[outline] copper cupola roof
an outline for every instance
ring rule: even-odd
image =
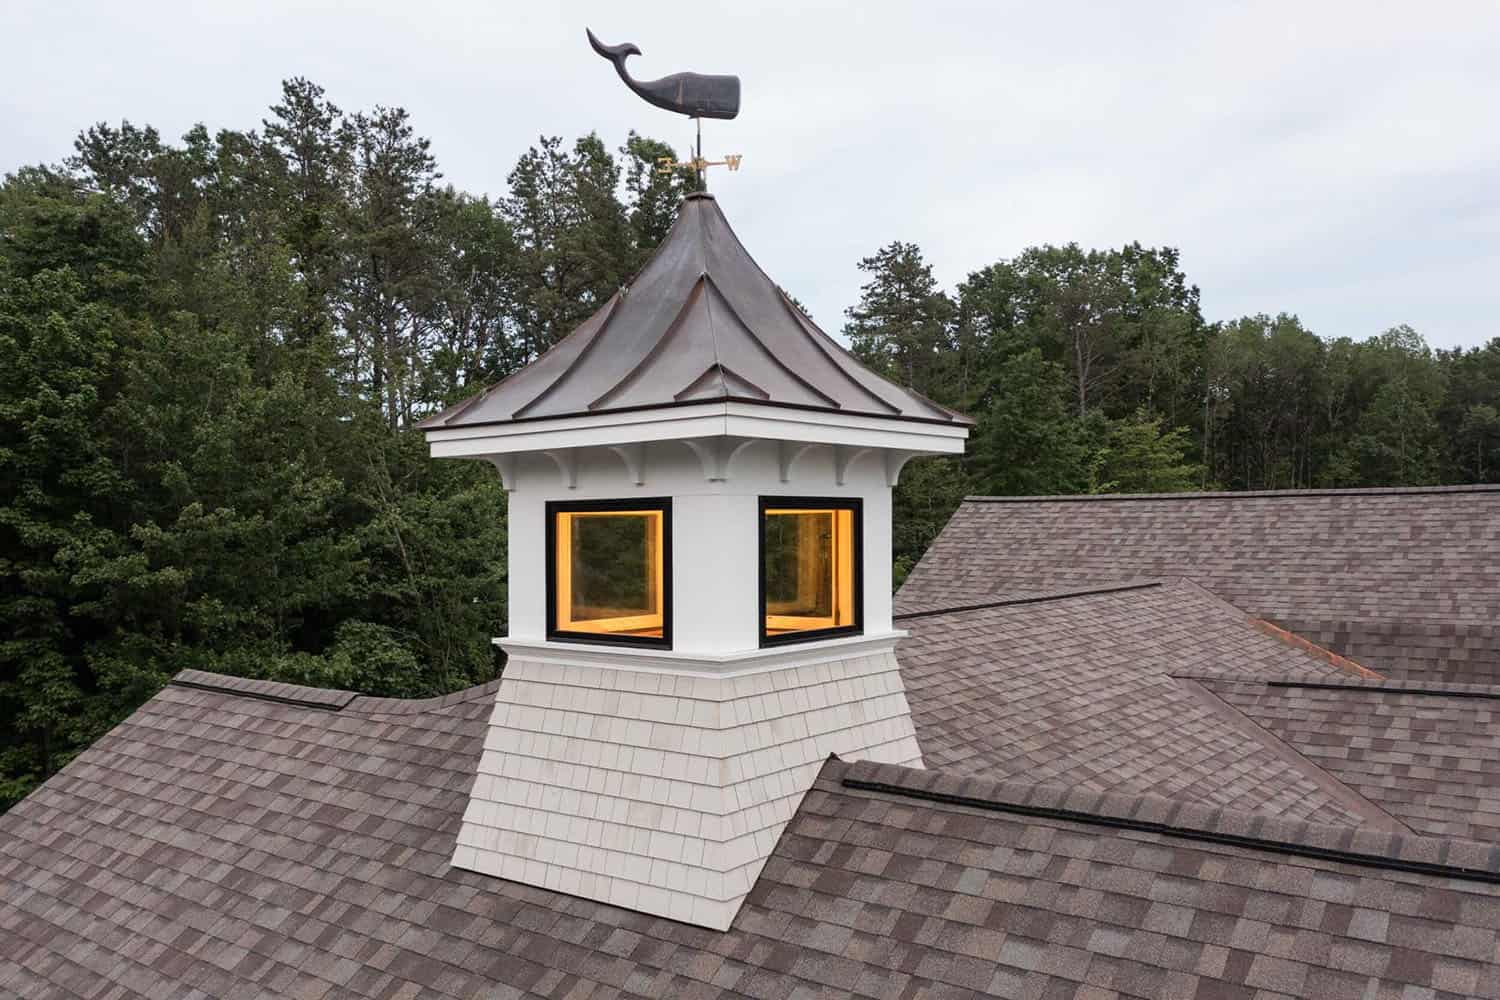
[[[686,197],[673,228],[631,285],[618,291],[593,315],[535,362],[489,389],[422,422],[427,430],[598,414],[726,401],[967,426],[973,421],[871,372],[807,318],[749,256],[711,194],[699,193]]]

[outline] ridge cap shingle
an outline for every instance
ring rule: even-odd
[[[1408,680],[1399,678],[1362,678],[1347,674],[1330,676],[1326,679],[1313,680],[1296,678],[1234,677],[1224,675],[1181,673],[1174,672],[1169,675],[1175,679],[1217,686],[1250,686],[1315,690],[1345,690],[1358,693],[1440,697],[1500,699],[1500,685],[1443,681]]]
[[[1478,493],[1500,493],[1500,483],[1488,484],[1464,484],[1441,486],[1414,486],[1368,487],[1336,489],[1327,488],[1239,491],[1193,491],[1162,493],[1116,494],[1070,494],[1017,496],[995,495],[966,495],[963,503],[1052,503],[1178,500],[1228,500],[1273,498],[1408,495],[1432,495]]]
[[[1338,863],[1422,873],[1433,876],[1500,884],[1500,846],[1462,839],[1398,833],[1284,818],[1230,808],[1208,808],[1151,794],[1098,793],[1091,809],[1068,808],[1075,789],[1064,785],[953,775],[867,761],[834,762],[827,766],[845,788],[1020,814],[1115,828],[1133,828],[1186,839],[1211,840],[1249,849],[1297,855]]]
[[[406,714],[440,710],[454,705],[492,696],[500,683],[499,678],[450,693],[423,698],[407,699],[365,695],[349,690],[319,687],[191,669],[181,670],[169,680],[167,687],[179,687],[329,711],[371,714]]]

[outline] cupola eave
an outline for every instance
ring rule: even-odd
[[[654,440],[719,434],[911,448],[924,451],[959,452],[973,420],[892,383],[866,368],[802,313],[748,255],[711,195],[695,194],[685,199],[672,230],[636,278],[542,357],[498,384],[421,422],[436,455],[474,454],[480,438],[492,452],[557,446],[562,438],[614,428],[616,440]]]

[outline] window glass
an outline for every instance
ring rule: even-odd
[[[628,638],[660,639],[664,637],[666,597],[664,527],[665,512],[660,509],[560,510],[554,512],[553,572],[555,592],[555,631]]]
[[[773,506],[768,502],[764,508],[762,531],[764,614],[764,637],[769,640],[806,633],[857,627],[857,537],[855,511],[849,506]]]

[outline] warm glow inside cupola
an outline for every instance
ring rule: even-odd
[[[911,456],[961,452],[971,421],[871,373],[810,321],[751,260],[711,195],[687,197],[672,231],[640,274],[552,350],[505,381],[423,422],[433,455],[494,462],[509,494],[509,629],[500,643],[509,656],[486,748],[453,861],[464,867],[708,926],[725,928],[827,754],[921,765],[895,658],[891,608],[891,489]]]

